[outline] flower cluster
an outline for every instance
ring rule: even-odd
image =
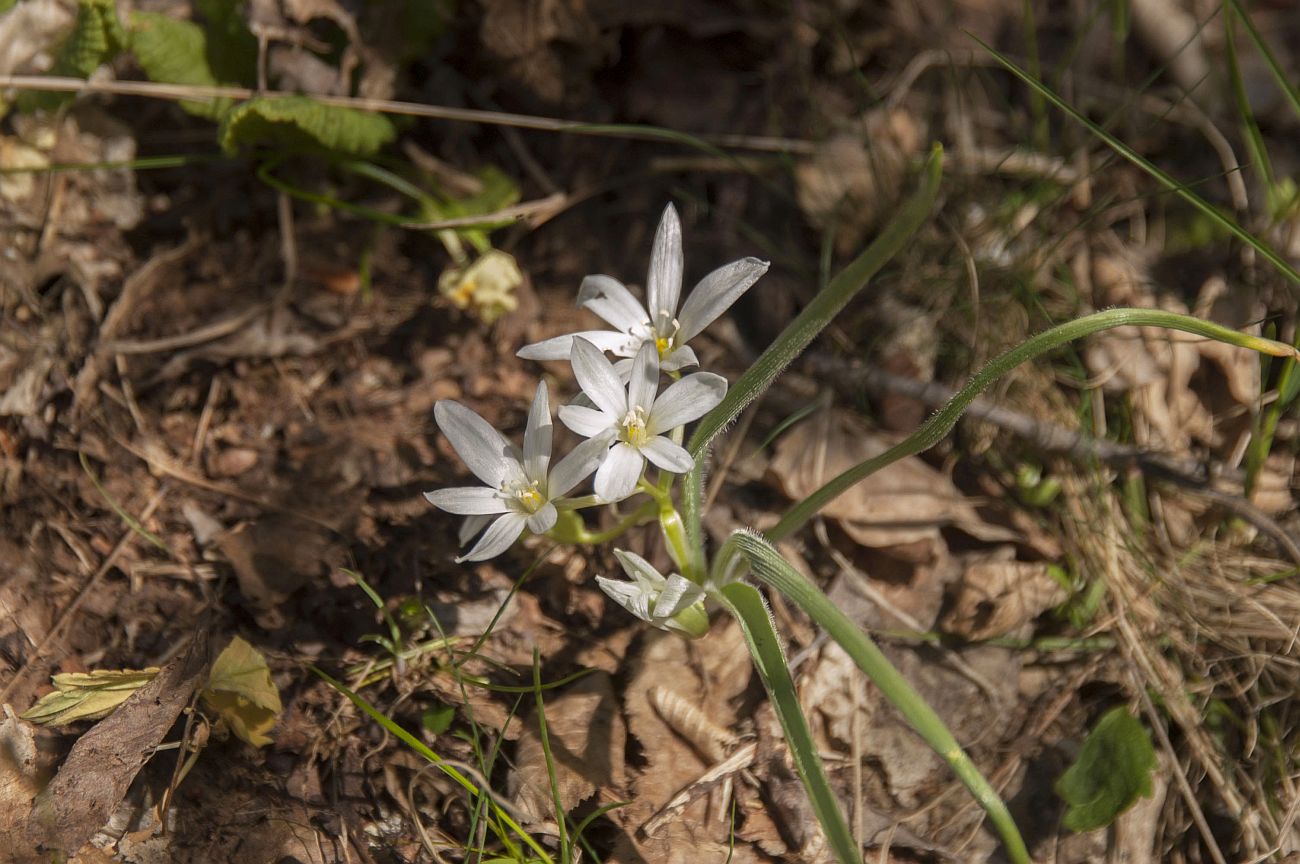
[[[684,302],[680,302],[683,270],[681,226],[673,205],[666,206],[654,240],[643,306],[623,283],[604,274],[585,278],[577,301],[615,328],[565,335],[530,345],[517,352],[525,359],[569,361],[582,392],[576,401],[559,409],[560,422],[585,439],[551,467],[553,424],[546,384],[539,384],[526,424],[522,451],[471,409],[448,399],[435,404],[435,420],[459,456],[484,486],[441,489],[425,495],[438,508],[467,517],[461,532],[461,544],[480,538],[458,561],[482,561],[505,552],[524,532],[574,540],[574,529],[561,531],[562,513],[575,517],[579,508],[619,502],[641,491],[660,501],[661,522],[671,510],[670,483],[651,484],[645,478],[647,463],[657,467],[661,479],[693,470],[693,459],[681,445],[685,425],[703,416],[723,399],[728,385],[723,377],[703,370],[684,375],[681,370],[700,365],[688,342],[724,312],[768,269],[768,263],[749,257],[720,267],[700,281]],[[698,635],[704,626],[701,586],[676,573],[665,578],[641,557],[615,550],[630,581],[596,580],[607,594],[638,617],[658,627]],[[570,493],[593,474],[594,495],[571,497]],[[662,376],[672,381],[660,392]]]

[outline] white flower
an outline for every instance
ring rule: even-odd
[[[488,522],[484,517],[497,515],[477,544],[457,561],[482,561],[500,554],[510,547],[525,528],[535,534],[544,534],[555,525],[558,515],[554,502],[591,474],[604,457],[609,442],[596,439],[583,442],[549,471],[553,429],[546,386],[539,383],[526,423],[523,453],[476,413],[455,401],[442,400],[433,408],[438,425],[467,466],[487,486],[450,488],[425,493],[426,499],[439,508],[452,513],[469,516],[461,532],[462,545]]]
[[[638,618],[660,629],[673,630],[696,637],[708,630],[708,619],[702,603],[704,589],[674,572],[666,578],[644,559],[635,554],[616,549],[615,553],[630,581],[617,581],[600,576],[596,577],[597,584],[609,597]]]
[[[723,266],[702,278],[679,309],[683,270],[681,226],[675,209],[670,203],[665,209],[654,240],[646,288],[647,302],[644,308],[622,282],[605,275],[586,276],[580,287],[578,302],[612,325],[616,331],[589,331],[557,337],[524,347],[517,356],[534,360],[553,360],[569,358],[575,335],[621,358],[634,358],[644,343],[655,345],[662,370],[670,372],[698,364],[697,356],[686,343],[722,314],[767,271],[769,264],[751,256]],[[630,365],[624,361],[617,368],[625,375]]]
[[[632,494],[648,460],[665,471],[680,474],[690,471],[695,464],[687,451],[664,434],[707,413],[722,400],[728,384],[721,376],[704,372],[694,373],[675,382],[656,398],[659,376],[659,356],[651,342],[643,344],[632,364],[631,376],[625,388],[616,371],[597,346],[582,338],[574,338],[570,360],[579,385],[596,408],[579,405],[562,406],[559,413],[561,421],[576,433],[601,442],[610,449],[595,474],[595,493],[606,501],[618,501]]]

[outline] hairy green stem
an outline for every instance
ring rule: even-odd
[[[782,728],[794,763],[807,791],[814,811],[840,864],[862,864],[861,854],[830,784],[806,719],[799,704],[797,691],[768,609],[760,594],[752,585],[734,583],[721,589],[717,597],[738,620],[755,665],[766,688]]]
[[[755,577],[787,596],[819,624],[839,644],[928,745],[940,754],[986,812],[1002,840],[1009,858],[1015,864],[1030,864],[1030,856],[1016,825],[1000,796],[966,754],[943,721],[898,671],[868,636],[815,585],[800,574],[764,539],[752,534],[736,533],[724,544],[734,548],[747,559]],[[723,596],[730,597],[740,582],[722,588]],[[810,795],[816,791],[810,786]]]
[[[1189,316],[1157,310],[1117,308],[1096,313],[1062,324],[1036,335],[991,361],[978,373],[941,409],[908,438],[888,450],[845,471],[792,507],[766,535],[773,542],[783,539],[798,529],[836,497],[866,477],[903,458],[924,451],[945,437],[971,402],[995,380],[1019,364],[1074,340],[1105,330],[1123,326],[1150,326],[1182,331],[1274,356],[1293,358],[1300,356],[1300,352],[1285,343],[1253,336]]]
[[[924,167],[920,185],[873,242],[822,289],[755,362],[731,387],[721,403],[702,419],[691,435],[687,449],[695,460],[695,467],[683,479],[682,511],[691,547],[703,551],[701,518],[703,474],[707,448],[716,435],[737,417],[743,409],[766,390],[778,374],[788,366],[885,264],[893,258],[928,217],[937,197],[942,173],[943,149],[936,143]]]

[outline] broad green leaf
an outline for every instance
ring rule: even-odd
[[[235,637],[214,662],[207,685],[201,694],[205,703],[220,715],[236,736],[255,746],[264,746],[272,741],[267,734],[274,725],[282,709],[278,690],[271,678],[269,669],[263,656],[241,637]]]
[[[132,52],[140,66],[151,81],[172,84],[214,87],[222,84],[208,63],[209,46],[206,29],[194,23],[151,12],[135,12],[131,18],[130,44]],[[229,99],[183,100],[178,104],[187,113],[217,121],[234,103]]]
[[[156,666],[142,670],[98,670],[85,673],[62,673],[51,677],[56,690],[44,696],[30,709],[21,715],[23,719],[43,725],[60,726],[83,720],[97,720],[107,716],[133,693],[153,679],[159,670]]]
[[[1150,797],[1153,791],[1152,774],[1156,766],[1156,758],[1149,734],[1141,722],[1122,706],[1106,713],[1088,736],[1077,759],[1057,781],[1056,790],[1069,806],[1064,819],[1064,825],[1072,831],[1083,832],[1105,827],[1135,802],[1139,796]]]
[[[219,143],[229,154],[237,151],[240,145],[268,142],[287,149],[322,148],[331,152],[358,155],[370,155],[392,140],[396,133],[393,124],[383,115],[324,104],[305,96],[285,96],[281,97],[258,97],[238,104],[224,116],[219,133]]]

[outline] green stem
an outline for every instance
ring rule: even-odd
[[[1015,864],[1031,864],[1030,856],[1016,825],[1000,796],[966,754],[943,721],[898,671],[868,636],[851,620],[815,585],[790,566],[766,540],[753,534],[736,533],[724,545],[733,547],[748,560],[752,571],[757,578],[789,597],[835,639],[921,737],[943,758],[985,811],[1004,844],[1009,859]],[[734,583],[722,589],[724,596],[730,597],[733,588],[744,583]]]
[[[797,691],[770,615],[761,595],[752,585],[734,583],[721,589],[719,598],[738,620],[753,659],[783,729],[792,759],[808,793],[814,811],[840,864],[861,864],[862,860],[859,849],[831,787],[806,718],[799,704]]]
[[[1249,335],[1186,315],[1156,310],[1118,308],[1095,313],[1057,326],[1034,336],[990,362],[940,410],[908,438],[888,450],[845,471],[792,507],[766,535],[773,543],[783,539],[798,529],[836,497],[866,477],[903,458],[924,451],[942,439],[952,428],[970,403],[995,380],[1020,364],[1069,342],[1100,331],[1122,326],[1150,326],[1187,332],[1225,343],[1276,356],[1293,358],[1300,355],[1296,349],[1287,344]]]
[[[745,407],[767,389],[778,374],[788,366],[885,264],[892,259],[929,216],[937,197],[942,173],[942,148],[936,143],[923,169],[920,186],[902,206],[876,239],[823,289],[812,300],[758,359],[731,387],[721,403],[702,419],[692,434],[687,449],[695,460],[695,468],[683,478],[682,510],[691,547],[703,550],[701,519],[703,476],[707,447],[716,435],[736,418]]]

